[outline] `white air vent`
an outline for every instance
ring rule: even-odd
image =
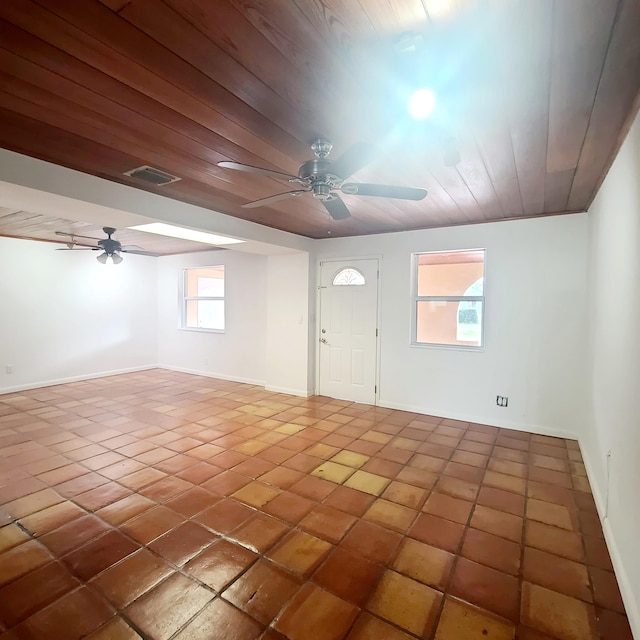
[[[148,166],[142,166],[123,173],[126,175],[157,186],[161,186],[181,180],[181,178],[167,173],[158,169]]]

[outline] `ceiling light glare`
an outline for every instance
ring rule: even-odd
[[[188,240],[214,245],[219,245],[243,243],[243,240],[228,237],[162,223],[150,223],[141,225],[132,226],[127,228],[134,230]]]
[[[435,96],[431,90],[425,88],[421,88],[414,92],[409,102],[409,112],[412,117],[417,120],[422,120],[427,118],[432,112],[435,106],[436,101]]]

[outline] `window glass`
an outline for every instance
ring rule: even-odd
[[[484,280],[484,250],[423,253],[414,255],[415,281],[413,301],[414,306],[412,340],[413,344],[446,345],[469,347],[481,347],[483,339]]]
[[[481,345],[482,337],[482,302],[475,300],[464,300],[459,303],[458,308],[457,326],[456,337],[458,341],[465,342],[474,342]],[[479,278],[476,282],[469,287],[465,292],[465,296],[482,296],[484,288],[484,278]]]
[[[199,276],[197,278],[197,295],[204,297],[211,296],[218,297],[224,295],[224,279],[219,277],[211,278],[213,277]]]
[[[193,300],[187,300],[186,306],[187,322],[187,327],[217,330],[224,330],[224,301],[218,300]]]
[[[184,270],[183,322],[182,320],[182,328],[218,331],[225,331],[225,302],[224,298],[225,290],[225,266],[215,266],[213,267],[201,267]]]

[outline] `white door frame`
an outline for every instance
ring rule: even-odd
[[[316,318],[314,334],[315,346],[315,395],[319,395],[320,377],[320,333],[321,307],[321,271],[323,263],[340,262],[348,262],[358,260],[377,260],[378,264],[378,276],[376,286],[377,295],[376,298],[376,323],[378,330],[376,338],[376,360],[374,406],[379,406],[380,388],[380,371],[381,357],[380,340],[382,331],[381,324],[380,286],[382,267],[382,255],[367,255],[365,256],[352,256],[342,257],[318,258],[316,266]]]

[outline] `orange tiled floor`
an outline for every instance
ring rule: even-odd
[[[392,640],[411,639],[629,640],[631,636],[576,442],[315,397],[304,399],[271,393],[257,387],[158,370],[88,381],[0,396],[0,638],[110,638],[264,640]]]

